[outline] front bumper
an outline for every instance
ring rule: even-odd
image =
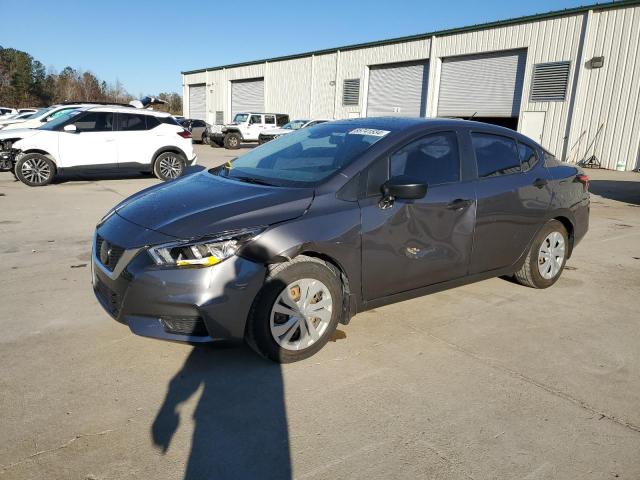
[[[115,262],[113,269],[104,265],[99,258],[100,252],[95,248],[102,237],[113,245],[124,244],[121,239],[105,236],[115,229],[97,229],[92,251],[92,280],[94,292],[101,305],[115,320],[128,326],[133,333],[143,336],[190,343],[214,342],[220,340],[238,341],[243,339],[247,317],[253,300],[263,284],[266,274],[266,266],[235,256],[214,266],[205,268],[169,268],[156,266],[148,256],[144,247],[128,246]],[[108,222],[126,222],[129,230],[133,225],[115,214]]]

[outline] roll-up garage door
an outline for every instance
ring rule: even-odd
[[[443,59],[440,81],[438,108],[438,116],[461,117],[469,117],[473,115],[480,117],[518,117],[522,93],[526,55],[526,51],[511,51],[478,55],[474,55],[448,58]]]
[[[204,84],[199,85],[189,85],[189,118],[195,119],[206,120],[206,88]]]
[[[428,64],[424,62],[376,66],[370,68],[367,103],[367,116],[387,116],[420,117],[425,115],[426,107],[428,76]]]
[[[256,79],[237,81],[232,81],[232,118],[236,113],[243,112],[264,112],[264,78]]]

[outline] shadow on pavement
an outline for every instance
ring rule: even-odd
[[[589,189],[591,193],[607,198],[635,205],[640,205],[640,175],[638,175],[639,181],[626,181],[604,180],[590,180],[589,185]]]
[[[181,369],[170,382],[164,402],[156,417],[152,427],[153,443],[166,453],[181,420],[178,407],[202,388],[202,393],[193,415],[194,430],[191,448],[184,476],[185,480],[206,479],[291,479],[289,442],[282,376],[280,365],[262,359],[247,348],[219,349],[211,347],[196,347],[191,352]]]

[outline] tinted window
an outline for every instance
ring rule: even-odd
[[[88,112],[76,121],[72,122],[80,132],[103,132],[112,131],[113,125],[113,113],[109,112]]]
[[[146,126],[148,130],[152,129],[160,125],[160,121],[157,117],[153,116],[146,116]]]
[[[170,116],[168,117],[152,117],[157,120],[161,123],[177,126],[181,126],[181,125],[176,118]]]
[[[265,115],[265,122],[266,124],[275,125],[275,116],[271,115]]]
[[[518,143],[519,155],[523,172],[526,172],[532,169],[537,162],[537,157],[534,149],[527,145],[522,143]]]
[[[146,130],[146,115],[134,114],[127,114],[121,113],[117,116],[119,117],[118,124],[118,130],[123,131],[135,131]]]
[[[262,120],[260,115],[252,115],[250,118],[250,124],[261,123],[262,123]]]
[[[194,120],[192,123],[192,127],[204,127],[206,126],[204,121],[200,120]]]
[[[478,167],[478,177],[488,177],[516,173],[521,171],[520,161],[515,140],[510,138],[491,134],[472,133],[472,140]]]
[[[406,175],[430,185],[454,182],[459,181],[460,163],[456,134],[452,132],[444,132],[429,135],[409,144],[391,156],[390,165],[391,176]]]

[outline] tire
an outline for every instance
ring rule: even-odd
[[[234,150],[239,148],[240,146],[241,140],[242,140],[240,135],[236,133],[229,133],[224,136],[224,146],[226,149],[230,149]]]
[[[253,302],[246,327],[245,340],[252,349],[264,357],[278,363],[289,363],[303,360],[317,353],[327,342],[336,329],[342,311],[343,299],[343,291],[340,277],[334,269],[321,260],[301,255],[286,263],[279,264],[272,269],[266,278],[265,283]],[[320,316],[301,318],[283,312],[295,311],[284,304],[283,299],[293,307],[305,304],[305,300],[313,301],[303,311],[310,313],[321,312]],[[323,303],[323,307],[313,311],[313,305],[323,300],[328,301]],[[305,295],[304,290],[317,293],[314,297]],[[314,328],[315,336],[311,334],[310,328]]]
[[[20,156],[15,165],[14,173],[17,178],[25,184],[32,187],[43,186],[50,184],[53,180],[55,176],[56,168],[54,163],[49,158],[42,154],[38,153],[29,153]]]
[[[558,220],[549,220],[538,233],[531,245],[530,249],[520,270],[515,273],[515,278],[517,282],[525,286],[539,289],[548,288],[556,282],[564,269],[569,251],[568,233],[565,227]],[[560,254],[563,255],[559,262]]]
[[[156,177],[164,181],[172,180],[179,177],[184,173],[186,162],[183,155],[173,152],[163,152],[156,157],[153,168],[153,172]]]

